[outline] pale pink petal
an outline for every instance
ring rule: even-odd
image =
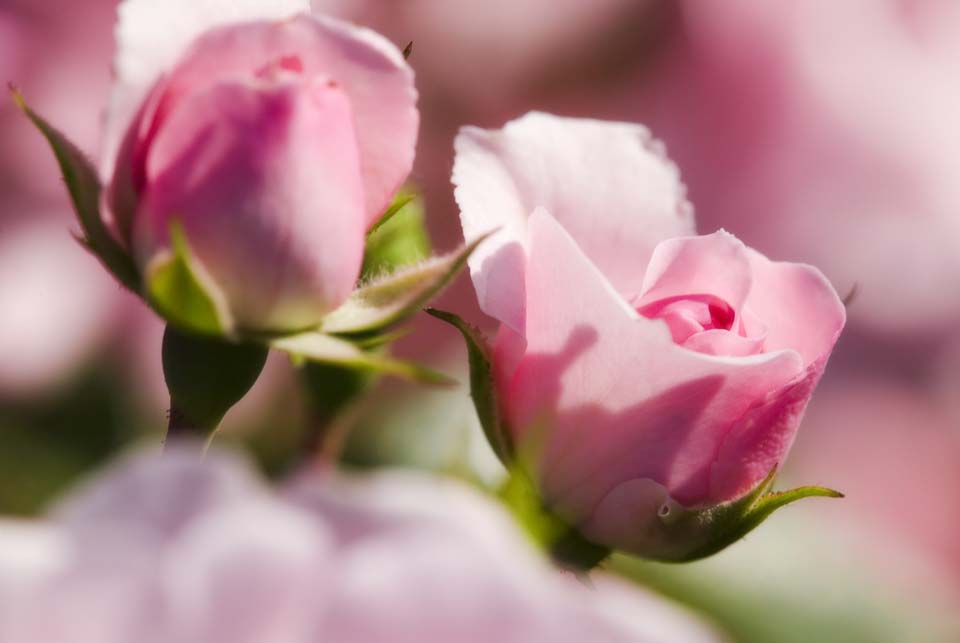
[[[749,309],[769,326],[765,342],[766,350],[779,350],[789,346],[800,354],[805,364],[805,375],[774,398],[763,400],[748,411],[731,429],[719,451],[711,473],[711,487],[718,496],[722,497],[746,488],[752,480],[780,464],[791,447],[808,402],[821,377],[833,347],[845,323],[845,308],[833,288],[818,269],[802,264],[772,262],[758,252],[750,250],[750,258],[754,276],[754,288],[747,303]]]
[[[302,643],[308,640],[317,612],[325,597],[335,565],[331,558],[331,538],[324,524],[307,513],[279,502],[265,493],[262,498],[247,498],[245,502],[210,508],[184,531],[168,556],[164,577],[165,590],[170,606],[172,630],[169,640],[193,642],[269,643]]]
[[[43,585],[50,578],[61,570],[68,556],[69,550],[62,533],[52,525],[5,519],[0,520],[0,623],[8,621],[13,612],[11,610],[18,606],[19,598]]]
[[[168,116],[149,152],[145,169],[150,186],[136,218],[133,249],[144,266],[166,247],[171,219],[181,220],[194,257],[226,296],[235,322],[242,328],[266,329],[308,327],[345,299],[354,286],[362,258],[364,239],[363,201],[359,162],[350,126],[350,103],[341,89],[322,81],[297,77],[265,86],[250,82],[223,83],[190,95]]]
[[[739,311],[751,290],[751,265],[747,248],[734,236],[721,230],[710,235],[670,239],[659,243],[654,250],[647,267],[640,296],[634,305],[638,308],[662,299],[695,295],[708,295],[719,298],[731,306],[735,312]]]
[[[501,131],[489,131],[471,127],[463,128],[455,141],[456,156],[453,176],[464,234],[469,239],[498,228],[499,232],[483,244],[471,258],[470,268],[482,310],[522,333],[523,325],[523,260],[527,237],[527,220],[537,207],[545,207],[570,233],[583,250],[620,292],[629,297],[640,293],[645,268],[655,246],[663,239],[693,234],[693,220],[678,173],[646,129],[640,125],[558,117],[534,112],[507,124]]]
[[[846,321],[846,310],[832,285],[817,268],[803,264],[771,261],[757,251],[750,249],[749,254],[754,286],[746,303],[752,314],[767,326],[766,350],[778,350],[789,347],[799,352],[807,365],[828,357]]]
[[[591,582],[594,588],[590,607],[619,622],[635,636],[634,640],[653,643],[679,641],[690,643],[718,643],[724,639],[711,629],[705,619],[690,608],[685,608],[667,601],[653,591],[614,575],[594,572],[591,576]],[[644,614],[644,619],[634,618],[634,614]]]
[[[743,337],[727,330],[713,329],[700,332],[691,336],[680,344],[684,347],[694,351],[712,355],[736,357],[756,354],[764,351],[764,337]]]
[[[774,469],[782,464],[793,443],[808,402],[822,375],[826,362],[825,358],[807,366],[804,376],[775,394],[753,405],[733,423],[718,450],[710,472],[710,491],[716,499],[731,498],[741,495]]]
[[[116,33],[117,47],[114,64],[115,81],[105,126],[105,136],[102,148],[102,177],[106,180],[112,176],[115,157],[125,133],[153,84],[173,67],[192,41],[207,30],[221,25],[254,20],[281,20],[310,10],[310,0],[123,0],[119,6]]]
[[[745,357],[716,357],[697,353],[674,344],[664,322],[640,317],[630,308],[556,221],[542,211],[531,219],[530,259],[527,275],[527,351],[505,393],[513,430],[522,437],[542,426],[551,433],[542,462],[541,481],[547,498],[564,514],[583,522],[608,493],[631,480],[648,478],[664,486],[673,499],[688,505],[720,500],[711,487],[711,467],[727,432],[756,400],[775,396],[805,373],[798,353],[786,350]]]
[[[230,456],[175,447],[166,453],[139,455],[125,461],[66,504],[74,520],[31,528],[0,523],[0,631],[2,641],[57,643],[209,643],[334,641],[356,643],[504,642],[699,643],[716,640],[694,618],[652,595],[632,594],[626,585],[589,588],[549,567],[501,504],[457,482],[408,473],[384,473],[351,479],[341,475],[305,476],[285,494],[266,490],[248,468]],[[84,539],[83,532],[92,524],[102,523],[101,539]],[[193,487],[201,500],[188,496]]]
[[[159,452],[143,452],[128,456],[112,465],[109,475],[96,477],[80,484],[54,509],[53,516],[56,521],[76,533],[89,530],[127,532],[136,525],[163,540],[174,540],[186,525],[212,509],[256,498],[264,489],[250,476],[247,464],[236,457],[214,452],[204,456],[193,444],[172,444],[167,445],[161,458]]]

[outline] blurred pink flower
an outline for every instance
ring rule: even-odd
[[[310,3],[300,1],[225,3],[218,0],[158,4],[149,0],[127,0],[121,5],[118,29],[117,77],[106,128],[104,176],[112,177],[107,198],[118,231],[145,272],[169,254],[171,220],[182,222],[193,255],[240,328],[285,330],[309,327],[351,293],[360,269],[366,229],[383,213],[412,166],[418,119],[412,73],[395,47],[374,32],[305,13]]]
[[[0,636],[2,643],[36,642],[107,643],[152,642],[207,643],[347,641],[360,643],[390,640],[399,643],[522,641],[615,641],[681,643],[719,640],[705,626],[661,600],[601,577],[595,591],[546,567],[501,508],[463,486],[411,474],[387,473],[363,479],[302,478],[280,496],[263,486],[244,464],[222,454],[201,455],[175,448],[162,456],[147,453],[124,461],[68,498],[45,524],[4,523],[0,528]]]
[[[643,126],[563,118],[533,112],[495,132],[466,127],[457,139],[454,177],[466,238],[500,227],[470,260],[480,307],[502,322],[494,351],[497,384],[507,423],[519,448],[544,440],[537,473],[546,501],[594,541],[655,557],[686,545],[660,534],[662,507],[678,502],[686,508],[703,508],[744,496],[785,459],[807,402],[821,375],[846,317],[842,303],[821,273],[808,265],[772,262],[723,231],[693,238],[693,220],[675,169]]]
[[[950,295],[960,277],[960,193],[954,151],[960,144],[960,90],[955,80],[960,72],[960,7],[949,1],[856,0],[839,3],[828,0],[776,3],[735,0],[723,3],[684,2],[681,28],[662,53],[620,88],[622,102],[609,93],[597,93],[594,103],[617,106],[615,114],[644,120],[660,134],[683,169],[702,223],[727,226],[744,240],[770,254],[815,263],[845,293],[859,282],[858,305],[851,309],[851,324],[874,333],[949,333],[960,320],[960,297]]]
[[[0,8],[0,79],[10,81],[19,70],[23,59],[24,38],[22,32],[22,27],[16,15],[4,8]]]
[[[68,223],[61,217],[31,210],[37,215],[34,220],[3,222],[0,240],[0,345],[0,396],[28,396],[38,394],[61,383],[118,328],[117,317],[124,297],[111,279],[70,235]]]
[[[96,153],[101,132],[102,113],[110,86],[110,58],[111,32],[116,4],[116,0],[86,0],[82,3],[65,3],[54,0],[8,0],[7,4],[16,28],[14,41],[19,49],[19,64],[0,80],[13,83],[29,97],[32,106],[52,121],[82,149]],[[6,142],[0,153],[0,181],[9,178],[12,190],[34,200],[42,199],[45,205],[61,204],[64,213],[70,209],[55,160],[47,144],[5,95],[0,104],[0,138]],[[0,217],[15,217],[20,213],[0,211]],[[0,50],[6,44],[0,34]]]
[[[616,32],[631,15],[644,15],[650,0],[531,0],[521,3],[510,0],[490,0],[480,3],[470,0],[409,0],[399,3],[376,0],[312,0],[315,10],[331,13],[377,29],[399,43],[414,42],[415,57],[413,61],[425,101],[436,102],[435,120],[448,121],[449,115],[496,116],[525,99],[543,83],[551,80],[545,70],[561,68],[578,60],[600,56],[611,32]]]

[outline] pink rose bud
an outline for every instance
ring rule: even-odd
[[[181,225],[193,264],[237,329],[287,331],[315,325],[350,294],[360,271],[366,230],[383,213],[412,166],[418,121],[412,71],[392,44],[373,32],[333,20],[309,15],[306,1],[126,0],[121,6],[118,30],[117,79],[107,126],[104,175],[110,181],[106,201],[118,231],[148,281],[153,268],[171,257],[171,225]]]
[[[640,125],[560,118],[534,112],[494,132],[465,127],[457,138],[454,180],[466,238],[500,228],[471,258],[472,276],[482,310],[502,322],[493,349],[493,367],[503,423],[518,454],[532,445],[534,476],[547,506],[594,542],[656,558],[683,559],[711,552],[736,530],[719,509],[750,495],[786,457],[807,404],[845,321],[845,307],[819,270],[803,264],[773,262],[724,231],[698,237],[677,170]]]

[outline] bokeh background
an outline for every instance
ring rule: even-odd
[[[723,2],[627,0],[319,0],[314,7],[378,29],[402,47],[413,40],[423,124],[414,175],[435,248],[455,247],[461,235],[449,183],[453,136],[463,123],[494,127],[531,109],[645,123],[681,168],[703,234],[723,227],[775,259],[811,262],[823,269],[841,294],[853,293],[847,327],[808,413],[779,484],[823,484],[846,492],[843,501],[810,500],[786,509],[741,543],[707,561],[675,567],[616,557],[609,566],[702,612],[737,642],[952,642],[960,640],[960,248],[960,4],[950,0],[727,0]],[[0,101],[0,513],[35,514],[70,482],[132,442],[159,440],[167,408],[158,353],[162,327],[137,300],[122,291],[71,237],[75,223],[50,152],[9,100]],[[110,77],[115,0],[0,0],[0,79],[16,82],[36,108],[95,156]],[[494,481],[499,471],[480,438],[466,389],[437,391],[385,381],[373,397],[340,419],[347,461],[358,466],[397,464]],[[300,376],[281,359],[270,359],[264,378],[226,420],[222,441],[251,445],[268,471],[282,472],[312,410]],[[457,335],[425,317],[397,351],[463,377],[466,359]],[[462,278],[438,303],[490,328],[474,304],[468,278]]]

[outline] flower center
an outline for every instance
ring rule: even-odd
[[[708,295],[688,295],[659,300],[638,309],[639,314],[651,319],[662,319],[667,323],[675,343],[684,344],[692,335],[711,330],[731,331],[736,317],[735,312],[729,304],[719,298]]]
[[[255,76],[260,79],[271,80],[286,74],[302,74],[304,71],[304,66],[302,60],[297,56],[291,55],[289,56],[283,56],[264,65],[255,71]]]

